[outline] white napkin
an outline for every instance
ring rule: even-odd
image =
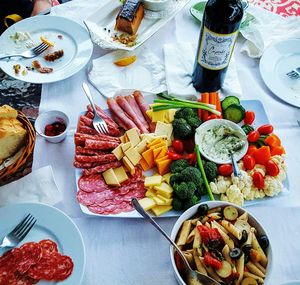
[[[300,17],[293,16],[284,18],[259,7],[249,6],[249,12],[255,16],[255,20],[250,23],[247,28],[241,30],[241,33],[246,40],[241,49],[241,52],[245,52],[249,57],[256,58],[260,58],[262,55],[264,50],[271,44],[275,42],[289,39],[294,38],[300,38]]]
[[[57,187],[55,183],[51,166],[46,166],[34,171],[26,176],[22,178],[17,181],[11,183],[0,187],[0,207],[9,204],[13,204],[27,202],[35,202],[48,204],[53,205],[61,201],[62,199],[62,194]]]
[[[159,58],[147,48],[142,48],[134,52],[137,57],[135,62],[125,67],[120,67],[112,63],[117,59],[131,55],[127,52],[121,51],[112,52],[94,60],[93,61],[93,66],[88,75],[90,81],[97,90],[106,97],[113,97],[116,91],[122,89],[134,89],[152,93],[158,93],[166,90],[165,75],[164,66]]]
[[[167,89],[169,93],[177,96],[188,97],[194,96],[199,97],[199,92],[193,87],[192,82],[192,75],[196,51],[196,45],[189,43],[178,43],[174,44],[168,44],[164,45],[165,66],[166,76]],[[232,56],[226,75],[224,85],[221,91],[222,95],[226,96],[230,95],[241,96],[241,87],[238,79],[234,57]]]

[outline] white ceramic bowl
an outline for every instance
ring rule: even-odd
[[[239,161],[246,153],[248,149],[248,143],[246,134],[244,132],[240,126],[233,122],[228,120],[222,119],[214,119],[205,122],[199,126],[196,130],[195,137],[195,143],[198,144],[200,153],[207,159],[214,162],[218,164],[226,164],[231,163],[230,157],[228,160],[227,160],[220,158],[216,158],[212,157],[203,150],[202,145],[202,140],[203,136],[208,130],[221,125],[230,127],[231,128],[235,131],[236,131],[239,138],[243,140],[245,144],[243,148],[237,152],[235,153],[234,157],[236,161]]]
[[[143,2],[145,9],[155,11],[161,11],[166,9],[169,5],[172,0],[143,0]]]
[[[207,204],[210,209],[221,206],[226,206],[231,205],[237,208],[240,213],[246,212],[245,210],[238,206],[231,203],[220,201],[207,201],[198,204],[190,208],[183,213],[178,219],[173,227],[171,234],[172,240],[176,240],[176,237],[183,222],[189,219],[194,216],[197,212],[199,205],[203,204]],[[268,236],[270,244],[267,250],[268,264],[266,268],[267,272],[265,280],[265,284],[269,284],[269,279],[271,275],[271,271],[273,266],[273,259],[271,243],[270,237],[259,223],[254,216],[247,211],[249,216],[249,220],[250,225],[256,228],[259,234],[265,234]],[[170,254],[172,266],[177,280],[180,285],[186,285],[186,284],[179,273],[176,266],[174,256],[173,248],[171,245],[170,250]]]
[[[35,129],[38,134],[43,137],[48,141],[52,143],[58,143],[62,141],[66,138],[69,127],[69,120],[68,116],[64,113],[60,111],[51,111],[40,114],[35,121]],[[55,122],[61,122],[65,124],[66,128],[64,132],[56,136],[49,136],[45,135],[45,129],[46,125],[54,123]]]

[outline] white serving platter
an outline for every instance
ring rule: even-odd
[[[253,126],[256,128],[264,124],[268,124],[269,120],[265,111],[264,107],[260,101],[256,100],[242,100],[241,103],[243,107],[247,110],[251,110],[255,112],[256,117]],[[90,211],[85,205],[79,204],[82,212],[88,215],[101,217],[114,218],[143,218],[138,212],[134,210],[130,212],[125,212],[117,214],[110,215],[96,214]],[[283,183],[284,187],[282,191],[278,195],[274,197],[266,197],[249,201],[244,201],[244,208],[259,203],[266,203],[271,200],[280,199],[281,197],[290,193],[289,186],[288,175],[287,178]],[[179,217],[183,212],[172,210],[157,218],[162,218]],[[77,191],[79,191],[78,184],[79,179],[82,175],[82,170],[75,167],[75,171],[76,185]],[[153,102],[153,94],[148,93],[144,93],[144,97],[149,104]],[[128,95],[133,93],[131,92],[130,94],[130,90],[124,90],[118,95]],[[208,195],[202,196],[202,197],[200,202],[209,201]],[[150,176],[154,173],[152,171],[143,172],[145,176]],[[218,202],[219,195],[214,195],[215,198]],[[157,216],[152,215],[150,210],[149,212],[153,217]],[[79,114],[79,116],[85,113],[86,112]],[[104,110],[108,113],[110,111]]]
[[[137,32],[137,36],[136,45],[129,47],[117,41],[113,41],[113,36],[117,31],[114,30],[117,15],[122,6],[121,1],[111,0],[108,3],[101,7],[86,19],[85,18],[84,22],[89,30],[93,42],[102,48],[114,50],[118,49],[132,51],[141,45],[152,36],[169,21],[191,1],[189,0],[172,0],[167,9],[159,12],[149,11],[151,10],[145,10],[145,14]],[[119,31],[118,34],[122,34]]]

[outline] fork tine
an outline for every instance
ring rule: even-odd
[[[14,233],[18,231],[28,219],[29,217],[30,219],[31,214],[29,214],[12,230],[12,233]]]
[[[40,45],[36,47],[33,51],[36,53],[41,53],[49,47],[48,45],[43,43],[43,44]]]
[[[23,233],[19,237],[20,241],[21,239],[22,241],[29,232],[35,224],[37,221],[37,219],[34,219],[32,222]]]
[[[108,127],[106,123],[104,122],[102,125],[105,130],[105,133],[108,133]]]
[[[35,47],[34,46],[33,51],[37,51],[45,46],[46,44],[42,42],[43,43],[41,43]]]
[[[104,131],[101,126],[102,125],[97,124],[96,127],[97,127],[97,131],[103,134],[104,132]]]
[[[21,235],[28,226],[29,225],[31,224],[34,219],[34,217],[30,215],[30,219],[28,220],[23,224],[22,224],[21,228],[19,228],[16,232],[15,230],[14,235],[18,236]]]

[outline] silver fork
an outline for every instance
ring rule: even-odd
[[[14,57],[32,58],[37,56],[44,52],[44,51],[50,46],[43,42],[42,43],[35,47],[29,50],[25,51],[22,53],[18,54],[4,55],[0,56],[0,60],[2,59]]]
[[[101,134],[105,134],[108,133],[108,128],[106,123],[98,114],[94,103],[92,97],[90,90],[87,84],[84,82],[82,85],[84,91],[93,109],[94,113],[93,125],[97,132]]]
[[[286,74],[286,75],[292,79],[296,79],[300,78],[300,67],[296,68]]]
[[[0,248],[10,247],[14,247],[18,245],[26,236],[35,224],[37,220],[30,214],[28,214],[12,231],[3,238],[1,244],[0,243]]]

